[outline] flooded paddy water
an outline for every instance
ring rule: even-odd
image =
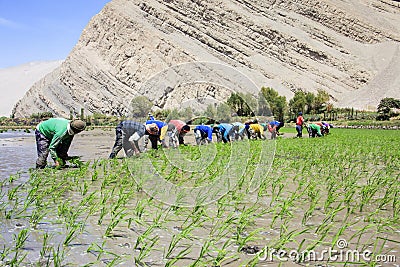
[[[0,133],[0,174],[1,180],[7,179],[9,175],[15,174],[19,171],[23,172],[27,172],[28,169],[35,166],[36,157],[35,138],[33,132],[29,133],[22,131],[10,131]]]
[[[52,169],[28,173],[35,163],[36,153],[34,134],[12,132],[7,138],[0,135],[1,148],[0,237],[0,265],[27,266],[248,266],[342,266],[345,262],[367,266],[378,263],[384,266],[399,266],[400,249],[399,152],[389,148],[400,144],[400,139],[396,131],[357,132],[357,130],[340,130],[328,137],[317,139],[282,139],[277,141],[271,172],[259,172],[259,166],[270,162],[261,160],[263,141],[252,141],[247,148],[244,144],[217,144],[212,153],[190,146],[180,148],[181,161],[201,171],[193,172],[187,167],[178,168],[167,159],[177,157],[177,151],[168,150],[146,153],[137,158],[107,160],[115,137],[114,130],[95,129],[76,135],[69,154],[80,156],[85,163],[80,168]],[[222,173],[227,171],[231,177],[241,176],[227,193],[208,205],[201,205],[201,198],[192,206],[167,204],[154,197],[146,187],[148,177],[140,176],[141,168],[156,167],[159,176],[173,184],[184,187],[195,185],[200,187],[220,181]],[[233,151],[242,151],[245,158],[237,154],[239,168],[229,165]],[[256,191],[249,190],[250,180],[255,177],[263,178]],[[322,252],[330,249],[335,251],[331,258],[323,257]],[[379,261],[363,253],[370,252],[382,256]],[[197,159],[204,159],[204,166],[190,165]],[[362,142],[366,146],[354,146],[356,142]],[[19,171],[22,175],[9,178]],[[188,140],[192,143],[193,137],[188,135]],[[290,258],[296,254],[297,261]]]
[[[19,172],[22,174],[26,173],[30,168],[34,168],[37,156],[34,130],[29,130],[29,134],[23,130],[9,130],[0,134],[0,174],[2,179],[7,179],[9,175],[15,174]],[[73,141],[69,150],[69,154],[80,156],[83,161],[90,161],[99,158],[107,158],[114,143],[115,137],[114,129],[109,128],[105,129],[96,128],[96,129],[85,131],[75,136]],[[53,164],[49,157],[48,161],[49,165]]]

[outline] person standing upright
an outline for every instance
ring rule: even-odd
[[[296,126],[297,136],[295,136],[301,138],[302,136],[302,130],[304,122],[304,119],[302,115],[303,115],[301,111],[300,113],[299,111],[298,116],[296,120]]]

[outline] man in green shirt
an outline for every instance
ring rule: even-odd
[[[321,131],[321,127],[319,125],[315,124],[308,124],[307,126],[307,130],[309,134],[309,137],[321,137],[322,135]]]
[[[48,154],[50,153],[51,157],[54,161],[56,166],[62,166],[68,158],[68,154],[67,153],[74,136],[76,134],[84,130],[86,126],[85,122],[78,120],[70,121],[66,119],[60,118],[51,118],[38,124],[35,132],[38,158],[36,162],[36,168],[42,168],[46,167]]]

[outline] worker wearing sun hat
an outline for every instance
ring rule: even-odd
[[[76,120],[70,121],[66,119],[62,118],[51,118],[47,120],[42,122],[37,125],[35,133],[38,157],[36,163],[36,168],[44,168],[47,164],[47,158],[49,153],[54,161],[56,166],[61,166],[65,164],[65,160],[69,158],[67,153],[73,139],[74,135],[84,130],[86,126],[85,122],[81,120]]]

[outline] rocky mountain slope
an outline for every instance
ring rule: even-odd
[[[213,1],[197,0],[147,0],[112,0],[85,28],[78,43],[60,67],[34,85],[16,105],[13,112],[18,116],[25,116],[38,111],[51,111],[59,115],[68,115],[71,109],[78,113],[82,106],[88,112],[99,112],[107,114],[120,115],[128,113],[129,100],[138,95],[145,95],[159,108],[168,108],[202,98],[222,100],[233,91],[255,92],[262,86],[269,86],[290,98],[295,90],[315,91],[320,88],[329,91],[335,106],[351,106],[362,109],[372,109],[385,96],[400,97],[400,9],[400,2],[391,0],[295,0],[291,1],[267,0],[217,0]],[[243,77],[251,81],[255,86],[242,84]],[[200,67],[192,64],[184,65],[191,62],[206,62]]]

